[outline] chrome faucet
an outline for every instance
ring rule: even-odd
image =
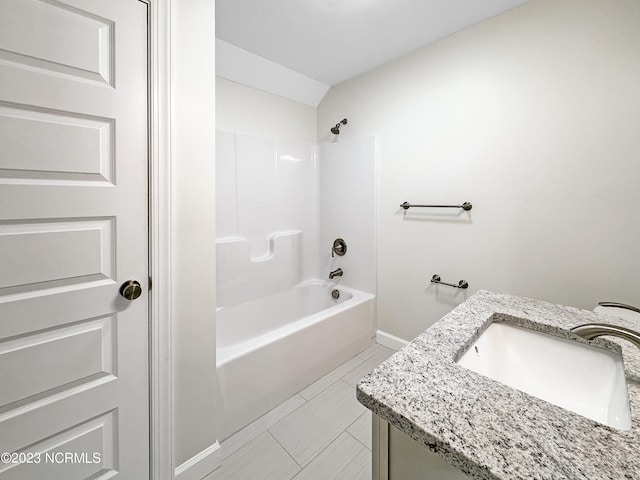
[[[598,337],[609,335],[624,339],[630,342],[640,349],[640,333],[630,329],[623,327],[612,325],[596,323],[591,324],[586,324],[574,327],[570,331],[587,340],[592,340]]]
[[[330,272],[329,275],[329,279],[334,279],[334,278],[339,276],[343,276],[343,271],[341,268],[337,268],[336,270]]]

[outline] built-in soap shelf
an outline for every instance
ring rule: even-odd
[[[273,232],[268,238],[269,248],[268,254],[255,258],[251,258],[249,242],[241,237],[233,237],[221,238],[216,241],[217,269],[217,282],[216,289],[218,306],[228,306],[246,302],[257,298],[290,288],[302,281],[302,231]]]

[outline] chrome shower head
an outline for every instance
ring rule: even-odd
[[[330,129],[333,134],[337,135],[340,133],[340,129],[341,125],[346,125],[347,123],[347,119],[345,118],[339,122],[333,127]]]

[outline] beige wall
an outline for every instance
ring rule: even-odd
[[[378,258],[378,322],[381,330],[406,339],[414,337],[479,288],[497,290],[591,309],[600,299],[640,304],[640,216],[635,209],[640,203],[640,27],[640,3],[636,0],[535,0],[530,3],[416,51],[378,69],[333,87],[318,108],[318,142],[329,140],[328,129],[343,116],[350,120],[340,137],[374,134],[379,137]],[[405,217],[398,205],[404,201],[445,203],[473,202],[473,211],[457,216],[447,211],[411,210]],[[445,287],[429,288],[429,279],[436,272],[446,281],[468,280],[470,287],[466,293]]]
[[[214,108],[215,97],[211,87],[214,81],[214,3],[206,0],[183,0],[172,3],[172,34],[173,40],[172,79],[173,100],[172,105],[172,176],[174,197],[172,205],[173,253],[172,278],[174,333],[174,403],[175,467],[216,443],[216,424],[214,416],[215,368],[215,215],[214,202],[215,166],[211,159],[215,157],[215,123]]]
[[[246,86],[217,76],[216,81],[216,128],[254,136],[308,144],[316,144],[316,108]]]

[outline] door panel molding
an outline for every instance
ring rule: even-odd
[[[4,35],[0,35],[0,41],[4,48],[0,48],[0,60],[13,63],[26,69],[42,70],[84,81],[88,80],[114,87],[115,44],[114,23],[111,21],[67,4],[51,0],[44,2],[32,0],[6,0],[5,8],[12,28]],[[47,28],[40,28],[54,23],[56,29],[75,32],[76,36],[48,38],[44,35],[30,35],[32,31],[48,32]],[[82,37],[83,41],[78,43],[77,39]],[[22,24],[27,18],[29,23]]]
[[[47,439],[41,441],[17,453],[29,452],[31,454],[39,454],[40,463],[6,464],[0,466],[0,473],[3,479],[10,480],[16,478],[64,478],[70,480],[78,478],[78,471],[69,471],[69,465],[44,460],[45,458],[59,461],[64,458],[64,452],[73,450],[73,445],[80,442],[85,446],[90,445],[93,453],[83,458],[86,462],[86,466],[81,474],[86,478],[97,475],[106,478],[117,474],[117,457],[114,453],[118,450],[116,431],[116,412],[112,410],[99,416],[81,423]]]

